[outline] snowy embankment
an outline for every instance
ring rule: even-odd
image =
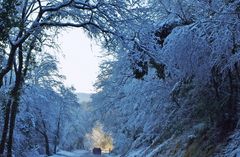
[[[108,154],[104,154],[100,156],[101,155],[97,155],[91,154],[93,153],[85,150],[77,150],[72,152],[64,151],[60,151],[56,154],[50,157],[116,157],[118,156],[113,156]]]

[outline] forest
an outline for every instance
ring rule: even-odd
[[[134,157],[240,157],[240,94],[240,0],[53,0],[0,0],[0,157],[40,157],[53,155],[61,151],[90,150],[94,147],[112,150],[109,156]],[[64,81],[66,77],[59,72],[58,60],[59,56],[56,36],[67,28],[82,29],[91,39],[100,43],[103,50],[102,55],[107,58],[101,64],[98,79],[95,83],[96,92],[91,97],[91,102],[80,102],[77,94],[74,88],[65,86]]]

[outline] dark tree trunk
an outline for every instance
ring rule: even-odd
[[[50,156],[51,155],[50,151],[49,140],[48,138],[46,125],[44,120],[42,118],[42,124],[44,129],[44,133],[43,131],[42,134],[44,137],[45,143],[45,147],[46,155]]]
[[[229,80],[230,92],[230,115],[233,117],[231,118],[235,120],[236,116],[237,106],[236,108],[238,93],[238,81],[234,78],[233,73],[232,74],[229,70],[229,78],[230,82]]]
[[[50,156],[52,154],[50,153],[49,140],[47,134],[46,133],[42,136],[44,136],[45,143],[45,147],[46,155]]]
[[[4,153],[5,146],[7,138],[7,136],[9,125],[10,110],[11,108],[11,99],[9,99],[6,105],[6,106],[4,114],[4,126],[2,132],[0,147],[0,155]],[[5,81],[5,85],[7,85],[7,81],[10,86],[12,82],[12,76],[13,78],[12,70],[10,74],[9,83],[6,78],[5,80],[6,82]]]
[[[17,79],[16,82],[16,83],[11,95],[13,99],[13,101],[11,105],[12,106],[11,108],[10,119],[8,140],[7,147],[7,157],[12,157],[13,138],[15,125],[15,122],[18,109],[19,102],[20,96],[21,84],[21,82],[22,84],[21,79]]]
[[[52,153],[56,154],[57,152],[57,148],[58,144],[55,138],[54,147],[54,152]]]
[[[4,126],[3,128],[1,141],[0,148],[0,155],[4,153],[4,151],[7,139],[7,135],[9,126],[9,121],[12,102],[11,102],[10,98],[7,103],[7,104],[4,117]],[[3,84],[3,80],[5,75],[12,69],[12,65],[13,65],[14,58],[17,48],[16,46],[12,46],[11,49],[8,60],[7,65],[7,66],[0,71],[0,89]],[[12,73],[11,73],[9,85],[11,83],[12,79]]]
[[[14,99],[12,105],[11,113],[10,122],[9,134],[7,148],[7,157],[12,157],[12,153],[13,141],[13,137],[15,125],[15,121],[18,107],[18,102],[19,96],[18,96],[14,97]]]
[[[229,86],[230,94],[228,103],[225,114],[226,113],[228,113],[224,117],[223,131],[226,133],[233,130],[236,126],[237,122],[237,105],[236,107],[237,101],[237,97],[238,95],[237,90],[237,86],[235,80],[234,74],[229,70],[228,74],[229,80]]]
[[[45,152],[47,156],[50,156],[51,154],[49,140],[45,126],[45,124],[42,120],[42,123],[44,123],[43,128],[44,126],[44,130],[41,130],[37,128],[35,128],[36,130],[37,131],[43,136],[45,144]]]
[[[60,113],[59,115],[57,125],[56,136],[55,134],[54,143],[54,154],[58,153],[57,152],[57,147],[59,143],[60,133],[60,120],[61,122]]]
[[[42,130],[41,127],[35,127],[36,131],[38,132],[43,136],[45,144],[45,151],[46,155],[50,156],[51,154],[49,140],[47,133],[47,130],[45,122],[41,114],[41,113],[40,111],[40,115],[42,118],[41,122],[42,126]]]
[[[20,44],[19,51],[19,66],[17,70],[16,77],[15,85],[12,91],[11,92],[10,99],[7,105],[7,106],[4,119],[4,126],[2,135],[1,146],[0,154],[3,154],[5,148],[5,144],[7,140],[7,132],[9,132],[8,137],[8,141],[7,148],[8,152],[7,156],[10,157],[12,156],[12,148],[12,144],[13,132],[15,124],[16,112],[17,112],[18,100],[20,96],[18,93],[20,93],[21,86],[22,82],[22,72],[23,64],[22,47]],[[14,57],[17,51],[18,46],[14,46],[12,45],[8,60],[7,66],[3,69],[0,72],[0,88],[1,88],[4,76],[11,70],[14,62]],[[11,75],[10,82],[8,83],[11,83],[12,79],[12,73]]]
[[[235,63],[234,66],[238,80],[240,80],[240,77],[238,65],[239,64]]]
[[[12,46],[9,56],[8,61],[6,67],[1,70],[0,73],[0,88],[3,84],[3,79],[6,74],[12,69],[13,64],[15,55],[17,48],[17,46]]]
[[[3,128],[1,141],[0,148],[0,154],[1,156],[4,152],[6,142],[7,138],[8,129],[9,125],[9,120],[10,112],[11,100],[9,99],[6,105],[5,113],[3,114],[5,114],[4,117],[4,126]]]
[[[11,92],[11,96],[13,100],[11,110],[10,121],[9,130],[9,134],[7,148],[7,157],[12,157],[12,155],[13,139],[15,124],[15,122],[18,109],[19,102],[21,89],[24,81],[23,78],[22,74],[23,66],[23,56],[22,45],[20,45],[18,51],[18,68],[19,69],[15,68],[16,72],[16,78],[15,85],[12,91]]]

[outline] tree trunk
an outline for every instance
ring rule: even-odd
[[[52,154],[50,153],[49,140],[47,135],[45,132],[44,137],[45,143],[45,147],[46,155],[50,156]]]
[[[55,136],[54,147],[54,152],[52,153],[56,154],[57,152],[57,147],[58,143],[57,142],[57,138]]]
[[[6,107],[4,115],[4,125],[1,138],[0,149],[0,154],[1,156],[4,152],[5,146],[7,139],[7,135],[9,126],[9,122],[10,112],[12,100],[10,99],[9,99],[6,105]],[[12,71],[11,70],[10,77],[8,84],[11,85],[12,81],[12,77],[13,77]],[[5,84],[6,86],[7,84],[7,78]]]
[[[7,157],[12,157],[12,151],[13,143],[13,139],[15,124],[16,117],[18,108],[19,96],[21,95],[17,94],[13,99],[14,99],[12,105],[11,112],[10,123],[9,130],[9,134],[7,148]]]
[[[36,127],[37,128],[35,128],[37,132],[38,132],[43,136],[45,144],[45,151],[46,155],[50,156],[51,155],[50,150],[49,139],[47,133],[46,126],[44,120],[42,120],[43,128],[43,130],[40,129]]]
[[[47,130],[45,122],[41,114],[41,113],[40,111],[40,115],[42,119],[41,121],[43,129],[44,130],[38,129],[40,128],[35,128],[37,132],[38,131],[41,135],[43,135],[45,143],[45,151],[46,155],[50,156],[51,154],[50,150],[49,139],[47,134]]]
[[[60,133],[60,122],[61,118],[60,117],[60,113],[59,115],[57,125],[56,136],[55,134],[54,143],[54,154],[58,153],[57,152],[57,147],[59,143]]]
[[[1,156],[4,152],[6,142],[7,138],[8,129],[9,125],[9,120],[10,112],[11,100],[9,99],[6,106],[4,118],[4,125],[2,133],[1,143],[0,146],[0,154]]]
[[[237,111],[236,113],[237,109],[236,105],[237,103],[237,98],[238,94],[237,91],[237,87],[234,80],[234,76],[232,72],[229,69],[229,84],[230,92],[230,96],[228,104],[228,114],[229,116],[227,120],[227,125],[225,126],[228,126],[229,131],[231,131],[236,127],[237,119]]]
[[[0,73],[0,88],[3,84],[3,79],[6,74],[12,69],[13,64],[15,55],[17,48],[17,46],[12,46],[11,48],[11,52],[10,50],[9,56],[6,67],[1,70]]]
[[[16,78],[15,85],[12,91],[11,92],[11,96],[13,100],[11,109],[10,124],[9,129],[9,133],[7,149],[7,157],[12,157],[12,155],[13,139],[15,124],[15,122],[18,109],[19,102],[21,89],[24,81],[22,74],[23,66],[23,54],[22,45],[19,45],[18,56],[18,68],[19,69],[15,68],[16,72]]]

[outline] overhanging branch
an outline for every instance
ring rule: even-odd
[[[60,9],[68,6],[72,3],[73,3],[74,0],[69,0],[68,2],[62,3],[56,6],[49,6],[43,7],[43,12],[52,12],[60,10]]]
[[[107,29],[102,28],[98,25],[92,22],[75,23],[68,22],[64,23],[60,22],[40,22],[39,25],[45,27],[43,26],[58,27],[71,27],[84,28],[88,29],[87,26],[93,26],[98,29],[102,32],[105,33],[113,34],[115,33],[109,30],[105,30]]]

